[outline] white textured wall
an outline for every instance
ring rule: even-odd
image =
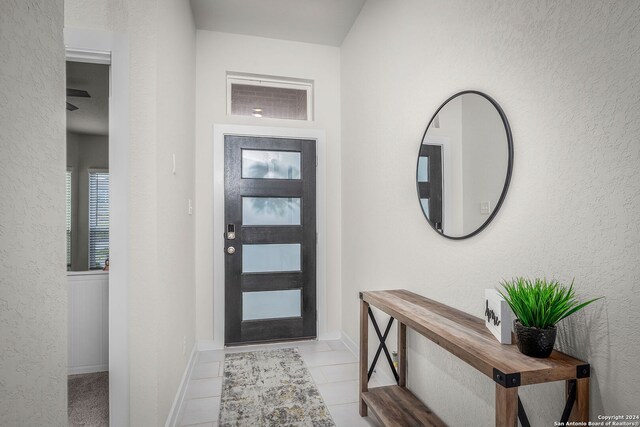
[[[127,35],[130,57],[129,79],[130,113],[129,120],[130,200],[129,224],[130,232],[129,319],[130,425],[135,426],[164,425],[193,345],[195,333],[194,240],[194,217],[187,214],[187,201],[194,198],[194,139],[195,29],[188,1],[171,0],[121,0],[117,2],[93,1],[65,0],[65,25],[69,27],[113,31]],[[176,153],[176,175],[171,174],[171,156]],[[186,337],[187,352],[183,355],[183,341]]]
[[[159,281],[157,287],[162,296],[157,319],[159,331],[158,342],[158,385],[159,423],[163,424],[166,419],[195,340],[196,320],[195,305],[195,215],[188,215],[188,199],[195,200],[195,70],[196,52],[195,29],[189,3],[181,0],[163,0],[159,2],[158,39],[158,76],[157,87],[159,103],[157,113],[158,144],[156,155],[158,179],[157,197],[158,221],[158,265]],[[171,175],[172,153],[176,154],[176,175]],[[186,353],[183,355],[183,338],[186,338]],[[150,292],[157,288],[151,284]],[[139,302],[144,304],[144,297]]]
[[[2,0],[0,7],[0,426],[66,426],[67,343],[66,339],[67,299],[65,256],[65,177],[64,53],[62,37],[63,11],[62,0]]]
[[[463,195],[463,234],[471,234],[488,219],[489,215],[480,212],[480,203],[486,201],[490,202],[491,211],[494,210],[504,187],[508,164],[508,147],[505,129],[498,112],[489,101],[482,97],[475,95],[469,95],[462,98],[462,129]]]
[[[327,321],[326,332],[340,331],[340,271],[341,267],[340,246],[341,236],[340,209],[340,86],[339,49],[334,47],[206,31],[197,31],[196,124],[196,183],[197,191],[196,222],[196,288],[197,338],[203,340],[213,340],[213,248],[222,248],[224,243],[222,236],[213,236],[213,124],[230,124],[298,128],[323,129],[326,133],[326,188],[327,200],[325,210],[327,225],[327,264],[326,279]],[[271,75],[314,80],[314,121],[286,120],[233,116],[226,115],[226,71]]]
[[[640,3],[624,1],[489,1],[485,2],[408,0],[404,1],[368,1],[342,47],[342,53],[343,328],[350,338],[358,339],[357,292],[364,289],[406,288],[479,316],[482,312],[483,289],[496,286],[500,280],[517,274],[553,277],[569,282],[574,277],[579,298],[606,297],[560,327],[561,348],[592,363],[591,415],[637,413],[640,382],[637,357],[640,346],[640,322],[637,313],[640,302],[640,84]],[[432,113],[449,95],[464,89],[480,89],[496,99],[505,110],[513,130],[515,149],[513,180],[505,204],[492,224],[478,236],[465,241],[451,241],[438,236],[424,221],[415,194],[415,158],[422,133]],[[451,425],[490,425],[493,421],[494,383],[434,345],[409,334],[409,386]],[[562,414],[562,384],[525,388],[521,394],[533,425],[550,425]]]
[[[117,24],[122,21],[122,17],[121,13],[126,13],[126,8],[121,8],[118,10],[114,7],[115,2],[108,0],[64,0],[64,14],[65,26],[69,26],[76,28],[106,31],[113,31]],[[118,0],[123,6],[127,0]]]

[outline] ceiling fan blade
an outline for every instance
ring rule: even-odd
[[[66,91],[66,95],[72,97],[82,97],[89,98],[91,97],[89,93],[87,91],[83,90],[67,88]]]
[[[78,107],[74,105],[69,103],[70,102],[66,102],[66,109],[69,111],[73,111],[78,110]]]

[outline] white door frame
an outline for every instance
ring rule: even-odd
[[[224,349],[224,324],[225,318],[224,287],[225,283],[224,258],[224,135],[233,135],[261,137],[276,137],[315,140],[317,145],[316,196],[316,216],[318,237],[317,244],[317,339],[328,339],[327,322],[326,281],[326,158],[325,131],[316,129],[285,128],[271,127],[215,124],[213,128],[213,240],[214,253],[213,258],[213,310],[213,335],[214,340],[211,349]]]
[[[128,233],[129,227],[128,208],[129,186],[129,110],[128,91],[129,71],[128,48],[126,38],[107,32],[64,28],[64,39],[66,50],[66,59],[79,62],[110,64],[109,135],[110,197],[110,243],[109,300],[109,415],[111,426],[125,427],[129,425],[129,376],[128,331],[128,286],[129,266]]]

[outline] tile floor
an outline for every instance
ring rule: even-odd
[[[373,416],[361,418],[358,413],[358,365],[356,356],[340,341],[307,341],[231,348],[223,350],[199,352],[187,389],[180,421],[181,426],[217,427],[222,383],[223,362],[225,353],[253,351],[272,348],[297,347],[305,362],[335,422],[338,427],[380,426]],[[377,378],[375,373],[370,382],[371,386],[387,385],[384,380]]]

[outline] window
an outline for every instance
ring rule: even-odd
[[[70,270],[71,266],[71,239],[72,209],[72,171],[67,169],[66,174],[66,258],[67,270]]]
[[[109,173],[102,171],[89,171],[89,269],[100,269],[104,267],[106,261],[109,256]]]
[[[313,90],[313,82],[309,80],[293,79],[233,73],[227,75],[227,114],[235,115],[300,120],[312,120]]]

